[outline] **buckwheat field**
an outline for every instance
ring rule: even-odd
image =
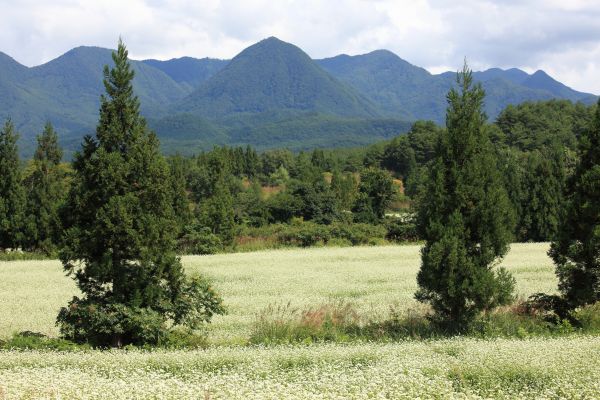
[[[318,248],[182,258],[188,273],[200,273],[210,277],[226,304],[229,314],[215,319],[208,329],[210,347],[204,350],[132,350],[57,352],[47,351],[0,351],[0,399],[145,398],[324,399],[369,398],[545,398],[549,399],[568,398],[589,399],[600,398],[600,337],[575,335],[555,338],[502,339],[486,340],[462,338],[381,343],[360,342],[332,344],[249,346],[247,341],[257,314],[269,306],[282,306],[301,309],[340,300],[352,303],[361,313],[372,315],[384,314],[392,306],[405,309],[419,307],[413,299],[419,262],[419,246],[386,246],[349,248]],[[72,279],[65,277],[58,261],[25,261],[21,262],[0,262],[0,339],[25,330],[57,336],[54,319],[58,311],[77,292]],[[553,267],[546,255],[547,245],[543,244],[515,244],[503,263],[516,277],[518,296],[525,297],[534,292],[552,292],[557,287]]]

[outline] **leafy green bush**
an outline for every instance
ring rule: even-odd
[[[600,334],[600,302],[596,302],[596,303],[583,307],[577,310],[573,313],[574,318],[577,320],[583,332],[589,333]]]
[[[219,236],[216,235],[211,232],[210,228],[202,226],[199,224],[194,224],[185,227],[183,234],[179,241],[179,250],[186,254],[194,254],[198,255],[207,254],[215,254],[223,249],[223,243]]]
[[[330,229],[331,231],[331,237],[348,240],[354,245],[359,245],[370,244],[379,239],[384,240],[386,231],[384,227],[378,225],[374,225],[359,223],[352,224],[333,224]]]
[[[313,246],[319,244],[326,244],[331,237],[331,233],[329,227],[310,222],[301,222],[303,223],[290,225],[284,230],[277,235],[277,241],[283,244],[300,246],[305,247]]]
[[[387,240],[395,242],[417,241],[420,239],[418,233],[416,225],[413,220],[405,220],[401,218],[386,218],[384,221],[385,227],[387,231],[385,237]]]

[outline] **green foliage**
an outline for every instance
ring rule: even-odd
[[[27,214],[25,226],[24,246],[29,250],[52,254],[61,236],[62,230],[60,219],[59,210],[63,203],[67,190],[64,171],[60,166],[62,155],[62,150],[58,145],[58,137],[51,124],[47,123],[42,134],[38,138],[38,147],[35,153],[31,173],[25,178],[25,184],[27,191]]]
[[[246,238],[260,239],[266,244],[262,249],[266,248],[296,246],[305,247],[319,245],[368,245],[379,244],[384,241],[386,234],[386,229],[381,226],[357,223],[351,223],[335,222],[330,225],[323,225],[308,221],[304,221],[295,219],[291,224],[273,224],[258,228],[245,228],[242,233]]]
[[[566,100],[551,100],[543,102],[525,102],[519,105],[508,105],[499,115],[496,122],[503,134],[502,143],[522,151],[539,150],[557,143],[572,150],[577,149],[577,140],[584,132],[592,119],[592,113],[590,108],[581,103],[575,104]]]
[[[354,218],[355,222],[372,223],[376,223],[384,217],[386,210],[395,194],[392,177],[385,171],[374,168],[368,168],[361,173],[356,202],[353,208]]]
[[[80,342],[88,342],[96,346],[120,346],[130,344],[157,344],[167,332],[167,320],[176,324],[188,322],[180,302],[189,294],[186,290],[186,282],[180,261],[174,254],[176,236],[178,232],[177,219],[174,213],[175,195],[169,166],[159,152],[159,144],[156,136],[147,130],[144,119],[139,115],[139,99],[133,95],[132,81],[134,74],[128,61],[126,47],[119,41],[118,50],[113,54],[114,68],[104,67],[104,84],[107,95],[101,97],[100,116],[95,138],[86,137],[82,152],[75,155],[73,183],[66,206],[67,212],[65,239],[60,255],[65,271],[74,277],[83,294],[82,298],[74,297],[67,306],[60,310],[57,322],[64,337]]]
[[[13,249],[21,247],[24,236],[23,228],[25,205],[25,192],[22,182],[19,160],[17,142],[19,136],[15,131],[14,125],[9,118],[0,131],[0,241],[0,250],[9,248]]]
[[[549,254],[552,258],[556,265],[556,272],[559,279],[559,289],[568,303],[572,308],[600,301],[600,107],[597,107],[593,122],[590,128],[582,135],[580,145],[580,160],[569,186],[565,218],[561,223],[557,238],[552,244]]]
[[[502,186],[490,140],[484,127],[486,117],[482,110],[484,91],[480,85],[473,86],[472,74],[465,64],[464,70],[456,76],[459,90],[453,89],[448,93],[447,131],[439,136],[435,159],[430,172],[426,190],[419,209],[419,229],[426,243],[422,251],[422,265],[417,277],[419,288],[415,296],[419,301],[431,304],[436,323],[452,332],[465,331],[481,311],[511,302],[514,279],[504,269],[494,270],[492,265],[507,252],[513,229],[513,215],[506,192]]]
[[[519,239],[539,242],[552,240],[558,231],[564,204],[563,195],[566,183],[564,153],[560,148],[546,148],[541,151],[534,150],[528,154],[523,179],[524,188],[522,189],[523,197],[522,202],[518,205],[520,213],[517,229]]]
[[[214,193],[202,204],[198,214],[199,222],[210,229],[211,233],[219,237],[223,244],[228,245],[232,243],[234,238],[234,230],[235,226],[233,202],[233,198],[223,178],[215,182]]]
[[[179,240],[178,249],[184,254],[194,254],[198,255],[207,254],[214,254],[223,250],[224,246],[220,237],[212,232],[210,228],[204,226],[197,221],[184,227],[181,238]]]

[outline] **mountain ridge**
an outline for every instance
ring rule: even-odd
[[[231,60],[185,57],[163,61],[150,59],[130,61],[135,72],[134,89],[142,104],[142,112],[169,150],[197,151],[218,144],[255,144],[262,148],[289,146],[295,150],[314,146],[341,146],[366,143],[387,138],[406,130],[415,119],[427,119],[443,123],[446,106],[446,94],[455,82],[456,74],[452,72],[434,74],[403,59],[389,50],[381,49],[360,55],[340,55],[315,61],[297,46],[271,37],[246,48]],[[0,52],[0,117],[11,116],[21,133],[24,153],[32,154],[35,138],[46,121],[52,121],[60,135],[61,141],[70,150],[78,147],[82,136],[94,132],[102,87],[103,65],[112,63],[110,49],[93,46],[79,46],[46,63],[32,67],[24,66],[5,53]],[[474,78],[482,83],[486,91],[486,112],[492,119],[508,104],[557,98],[590,103],[596,95],[575,91],[541,71],[529,74],[519,69],[491,68],[485,71],[474,72]]]

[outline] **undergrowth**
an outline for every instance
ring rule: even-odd
[[[364,315],[360,315],[351,303],[343,302],[334,302],[322,306],[303,310],[294,308],[289,304],[281,306],[270,306],[257,315],[249,341],[252,344],[307,344],[315,342],[385,341],[435,339],[451,336],[448,332],[442,330],[432,323],[427,309],[409,309],[400,310],[391,306],[388,315],[381,317]],[[567,318],[556,322],[549,321],[542,316],[526,312],[521,303],[480,315],[464,335],[483,339],[504,338],[553,337],[579,333],[595,335],[600,334],[600,303],[584,307],[574,312],[573,317],[577,324],[572,324]]]

